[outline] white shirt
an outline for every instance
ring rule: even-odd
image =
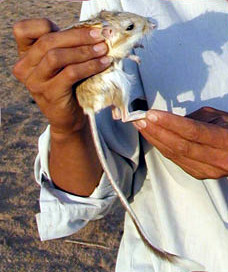
[[[136,75],[137,81],[131,91],[131,102],[138,98],[147,100],[149,108],[166,110],[183,116],[204,106],[210,106],[228,112],[228,3],[224,0],[126,0],[119,1],[105,0],[94,0],[83,3],[81,19],[86,19],[91,15],[103,9],[112,9],[129,11],[155,19],[158,23],[158,27],[153,36],[148,37],[143,40],[144,50],[135,49],[134,53],[140,57],[142,62],[139,67],[134,63],[128,60],[124,61],[124,68],[127,72]],[[119,121],[112,121],[110,109],[106,109],[97,115],[97,124],[111,170],[112,174],[119,180],[120,185],[128,197],[133,190],[134,200],[131,204],[139,219],[155,244],[170,252],[198,262],[205,266],[207,272],[228,272],[228,179],[198,181],[189,175],[171,161],[162,156],[158,150],[142,139],[142,150],[145,161],[139,161],[139,134],[131,124],[124,124]],[[113,202],[116,197],[104,173],[99,185],[90,197],[86,198],[71,195],[56,189],[47,181],[41,182],[41,174],[45,173],[50,179],[48,167],[48,155],[50,136],[49,126],[39,139],[39,152],[35,164],[35,173],[36,179],[41,185],[40,205],[41,211],[37,216],[38,229],[42,240],[52,239],[69,235],[86,225],[88,221],[98,219],[108,212]],[[127,214],[124,226],[124,233],[119,250],[116,268],[116,272],[180,272],[184,269],[175,268],[168,263],[160,261],[145,247]]]

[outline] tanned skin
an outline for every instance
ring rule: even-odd
[[[82,196],[89,196],[97,186],[102,174],[102,169],[96,154],[87,119],[78,104],[72,92],[72,85],[82,79],[102,71],[110,65],[110,60],[105,55],[107,51],[107,47],[101,34],[101,30],[96,31],[87,28],[59,31],[57,26],[46,19],[30,19],[21,21],[15,24],[14,29],[14,33],[18,48],[19,60],[15,65],[13,71],[14,75],[27,87],[42,112],[47,118],[51,127],[51,146],[49,164],[50,172],[53,182],[60,188],[70,193]]]

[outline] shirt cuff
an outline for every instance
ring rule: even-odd
[[[63,237],[70,235],[76,232],[87,224],[91,220],[95,220],[100,218],[106,213],[110,206],[110,204],[114,202],[116,196],[112,195],[108,196],[104,199],[100,199],[92,197],[81,197],[70,194],[54,188],[52,186],[47,180],[43,179],[41,182],[40,199],[40,213],[36,214],[36,219],[38,227],[39,234],[42,241],[47,240]],[[103,175],[102,179],[105,180],[105,175]]]
[[[111,185],[107,178],[105,173],[103,174],[99,184],[90,197],[82,197],[73,195],[55,188],[55,187],[51,180],[48,165],[48,154],[50,146],[50,126],[48,126],[44,133],[40,136],[38,145],[39,149],[39,153],[36,158],[34,168],[36,181],[40,184],[41,188],[40,193],[40,212],[36,216],[39,234],[42,241],[52,239],[58,238],[70,235],[76,232],[87,224],[91,220],[96,220],[102,218],[110,209],[116,197]],[[105,151],[108,163],[112,166],[112,175],[118,177],[116,162],[117,158],[113,157],[111,153],[106,146]],[[130,170],[128,166],[124,174],[121,170],[120,174],[124,176],[130,176]],[[122,161],[117,164],[124,166]],[[106,145],[103,141],[103,147]]]

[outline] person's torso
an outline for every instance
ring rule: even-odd
[[[210,1],[200,0],[172,0],[168,1],[160,0],[147,0],[97,1],[93,0],[92,3],[84,3],[84,12],[87,6],[95,13],[102,8],[115,9],[122,9],[156,19],[158,28],[153,35],[143,39],[144,49],[134,49],[134,53],[142,59],[139,67],[127,60],[124,66],[126,72],[137,74],[138,81],[136,86],[132,86],[131,102],[137,98],[145,98],[149,108],[165,110],[182,115],[192,112],[204,106],[209,106],[228,112],[228,3],[224,0],[214,0]],[[147,231],[158,245],[170,251],[203,263],[206,267],[208,272],[226,272],[228,267],[228,234],[227,230],[228,222],[227,208],[228,202],[228,179],[199,181],[194,179],[173,163],[164,157],[154,148],[144,141],[145,158],[148,171],[146,177],[136,174],[134,184],[141,183],[142,178],[146,179],[141,188],[135,189],[136,194],[132,206]],[[181,271],[159,260],[145,248],[128,216],[126,216],[125,230],[118,257],[116,272],[162,272],[177,272]],[[123,137],[119,144],[119,149],[122,155],[128,157],[131,152],[124,153],[124,147],[130,139]],[[117,127],[124,130],[124,125]],[[126,130],[130,129],[127,124]]]

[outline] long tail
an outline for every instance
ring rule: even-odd
[[[123,206],[128,213],[134,224],[137,230],[145,244],[155,254],[160,258],[188,270],[193,271],[203,271],[205,268],[201,265],[195,262],[190,260],[184,259],[176,255],[169,253],[165,251],[160,248],[156,247],[151,243],[149,238],[143,227],[137,217],[135,213],[129,204],[125,196],[117,184],[114,180],[112,176],[101,146],[96,124],[95,118],[95,114],[92,112],[88,113],[94,142],[97,153],[101,163],[102,167],[106,174],[112,186],[119,198]]]

